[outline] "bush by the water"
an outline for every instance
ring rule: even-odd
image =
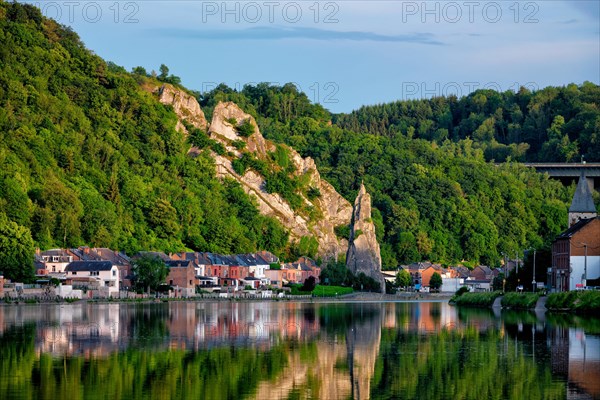
[[[570,310],[578,312],[596,312],[600,311],[600,292],[596,291],[572,291],[568,292],[553,293],[549,295],[546,304],[546,308],[550,310]]]
[[[465,293],[455,299],[454,303],[459,306],[491,307],[492,306],[496,298],[501,295],[502,292],[496,291],[494,292],[466,293]]]
[[[520,293],[512,292],[505,294],[501,301],[502,306],[511,308],[516,309],[530,309],[534,308],[540,296],[539,294],[533,293]]]

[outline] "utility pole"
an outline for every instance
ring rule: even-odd
[[[583,244],[584,248],[584,270],[583,285],[584,289],[587,285],[587,247],[588,247],[587,243],[585,243]]]
[[[533,278],[532,283],[533,287],[532,288],[532,292],[535,292],[536,290],[536,255],[536,251],[534,248],[533,270]]]

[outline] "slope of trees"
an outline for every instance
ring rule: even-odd
[[[107,63],[86,49],[73,31],[41,16],[40,11],[34,6],[0,2],[0,207],[9,220],[30,231],[36,245],[43,248],[83,245],[106,246],[132,253],[142,249],[170,251],[189,249],[228,253],[267,249],[281,255],[287,245],[287,233],[277,221],[260,215],[254,203],[235,182],[216,180],[214,162],[207,150],[195,158],[187,156],[188,144],[185,137],[175,130],[176,116],[170,107],[164,106],[139,86],[151,78],[136,74],[130,74],[112,63]]]
[[[580,86],[573,84],[564,87],[548,87],[535,92],[522,88],[516,93],[509,91],[500,93],[493,90],[479,90],[459,99],[455,97],[440,97],[424,100],[411,100],[363,107],[349,114],[337,114],[333,120],[341,127],[355,131],[367,132],[374,135],[391,137],[398,133],[409,137],[420,138],[439,143],[449,140],[456,142],[470,137],[474,142],[474,146],[483,150],[487,160],[504,161],[508,159],[523,161],[554,162],[580,161],[582,155],[589,161],[600,161],[600,87],[587,81]]]

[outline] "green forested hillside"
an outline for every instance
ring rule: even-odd
[[[277,221],[261,216],[250,199],[236,183],[217,181],[212,159],[207,152],[194,159],[186,155],[189,148],[184,136],[175,130],[176,116],[171,108],[162,105],[139,85],[146,79],[104,61],[85,48],[76,34],[69,29],[42,17],[38,9],[28,5],[0,2],[0,209],[14,222],[29,229],[36,244],[42,247],[89,245],[110,247],[131,253],[141,249],[172,251],[188,248],[226,253],[267,249],[280,254],[287,243],[287,234]]]
[[[487,160],[506,161],[509,157],[513,160],[537,162],[565,162],[580,161],[582,156],[588,161],[600,161],[600,86],[587,82],[579,86],[572,84],[565,87],[549,87],[533,92],[523,88],[518,92],[507,91],[502,93],[491,90],[479,90],[459,99],[455,97],[438,97],[426,100],[410,100],[372,106],[365,106],[349,114],[336,115],[334,121],[343,128],[384,136],[392,136],[398,132],[410,137],[420,138],[441,143],[447,140],[456,141],[470,137],[474,142],[474,147],[482,149]]]
[[[87,50],[73,31],[43,17],[35,7],[0,1],[0,211],[8,218],[0,218],[13,231],[29,230],[36,245],[42,248],[83,245],[106,246],[132,253],[141,249],[171,251],[185,249],[228,253],[266,249],[281,255],[286,254],[288,234],[276,220],[260,216],[255,205],[236,183],[216,179],[213,160],[207,150],[195,158],[186,155],[190,145],[176,129],[176,114],[141,87],[160,83],[137,67],[133,75]],[[208,117],[219,100],[231,100],[256,117],[264,137],[294,146],[303,156],[313,156],[324,178],[330,181],[343,196],[353,202],[361,180],[372,194],[375,208],[373,213],[385,267],[425,259],[444,262],[467,261],[497,264],[501,252],[512,252],[549,243],[554,235],[566,227],[567,207],[573,191],[513,162],[499,167],[485,162],[488,149],[476,140],[461,139],[480,129],[470,116],[495,112],[489,93],[480,112],[452,112],[445,126],[449,133],[457,130],[455,141],[430,140],[421,128],[423,118],[403,121],[406,126],[396,129],[385,120],[381,131],[372,131],[369,124],[352,125],[350,117],[333,117],[322,106],[313,104],[291,84],[280,87],[264,83],[237,92],[223,85],[198,97]],[[586,84],[579,88],[547,89],[549,93],[575,91],[580,93],[558,111],[549,104],[550,113],[541,120],[554,119],[556,135],[574,131],[572,119],[594,114],[596,86]],[[593,140],[598,131],[591,116],[581,122]],[[466,100],[438,99],[417,104],[441,102],[461,104]],[[532,100],[518,100],[519,110],[527,109]],[[533,115],[532,110],[520,118],[524,127]],[[583,146],[583,133],[572,142]],[[564,116],[566,123],[561,125],[555,114]]]
[[[400,132],[380,135],[352,131],[330,123],[327,112],[317,105],[310,105],[305,95],[294,90],[293,86],[279,87],[260,84],[255,87],[247,86],[239,93],[222,86],[203,96],[202,104],[210,105],[216,99],[235,100],[257,113],[261,130],[266,137],[291,145],[303,155],[314,158],[322,174],[348,201],[353,201],[362,180],[373,196],[374,216],[381,248],[384,267],[392,267],[398,264],[429,259],[443,262],[470,261],[497,264],[503,251],[511,254],[531,246],[541,247],[549,244],[556,234],[566,228],[568,207],[574,188],[568,188],[514,162],[499,166],[486,162],[483,150],[468,138],[457,142],[446,141],[441,144],[408,136]],[[287,117],[282,110],[290,110]]]

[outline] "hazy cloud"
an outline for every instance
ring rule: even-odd
[[[364,41],[387,42],[402,42],[417,43],[431,45],[443,45],[444,43],[436,39],[434,34],[428,33],[415,33],[399,35],[384,35],[371,32],[357,31],[338,31],[304,27],[252,27],[252,28],[233,30],[203,30],[168,28],[152,29],[158,33],[173,36],[184,39],[237,40],[268,40],[291,39],[308,39],[325,41],[332,40]]]

